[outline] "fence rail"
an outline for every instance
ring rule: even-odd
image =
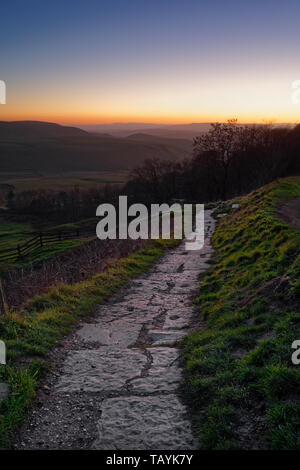
[[[18,244],[16,248],[9,249],[0,251],[0,263],[7,262],[12,262],[21,261],[29,255],[33,254],[45,246],[46,246],[62,241],[67,240],[71,240],[79,237],[96,235],[95,231],[95,227],[82,229],[78,228],[70,230],[53,232],[41,232],[37,233],[34,237],[21,244]]]

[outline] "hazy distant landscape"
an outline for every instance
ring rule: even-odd
[[[0,122],[0,155],[4,155],[0,162],[0,183],[14,186],[16,190],[21,190],[41,187],[58,189],[63,188],[67,189],[76,185],[83,186],[110,183],[123,183],[127,180],[128,172],[148,158],[156,157],[165,160],[181,160],[191,156],[192,148],[192,141],[185,138],[169,138],[167,130],[164,135],[149,135],[145,131],[136,133],[136,129],[128,129],[123,136],[109,128],[114,135],[104,135],[96,134],[93,128],[89,132],[75,127],[61,126],[53,123],[33,122]]]
[[[172,124],[164,125],[145,123],[112,123],[110,124],[79,125],[78,127],[87,131],[102,134],[107,134],[118,137],[127,137],[133,134],[141,133],[159,137],[192,140],[195,136],[208,131],[211,123]]]
[[[57,172],[39,171],[23,170],[25,171],[7,172],[0,172],[0,191],[8,189],[12,185],[17,192],[26,190],[44,188],[42,189],[70,190],[76,186],[83,187],[88,187],[96,185],[115,184],[122,184],[126,182],[128,178],[128,170],[112,171],[108,170],[98,171],[71,171]]]

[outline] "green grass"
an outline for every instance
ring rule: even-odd
[[[239,199],[240,210],[231,212],[219,221],[213,239],[216,254],[215,263],[203,277],[198,296],[194,302],[206,324],[203,330],[191,333],[184,339],[182,344],[186,374],[184,392],[194,411],[194,418],[199,430],[200,447],[206,449],[256,448],[275,449],[300,449],[300,366],[293,365],[291,361],[293,340],[300,339],[300,235],[299,231],[276,218],[276,207],[286,201],[300,196],[300,177],[293,177],[280,180]]]
[[[34,261],[35,262],[44,260],[48,258],[53,255],[61,253],[65,251],[76,247],[91,239],[92,238],[88,238],[82,237],[84,238],[80,238],[69,240],[62,240],[61,242],[57,242],[47,245],[46,245],[41,248],[39,248],[31,254],[25,257],[23,261],[16,263],[20,268],[20,266],[25,267],[30,263]]]
[[[26,415],[26,411],[34,396],[37,387],[45,369],[47,369],[47,356],[52,347],[60,342],[72,329],[80,319],[94,314],[96,306],[107,301],[110,297],[114,293],[130,279],[137,276],[149,268],[166,250],[175,246],[179,242],[172,240],[152,240],[146,248],[120,260],[103,272],[94,276],[87,280],[73,285],[61,285],[45,294],[37,296],[28,302],[21,312],[12,312],[0,318],[0,338],[5,341],[7,352],[7,366],[0,366],[0,381],[5,381],[10,384],[11,392],[7,399],[0,401],[0,448],[7,448],[12,441],[14,432]],[[17,366],[25,358],[31,362],[24,368]]]
[[[74,237],[74,239],[58,241],[50,244],[50,243],[41,248],[39,247],[30,254],[23,258],[10,262],[0,262],[0,270],[3,274],[12,269],[20,267],[25,267],[32,262],[44,260],[52,255],[57,254],[80,245],[89,241],[96,237],[96,230],[97,218],[88,218],[72,223],[60,224],[60,225],[40,227],[40,230],[45,233],[74,231]],[[0,250],[6,251],[12,249],[17,250],[18,245],[22,245],[27,241],[35,237],[39,230],[38,228],[29,223],[22,223],[3,218],[0,221]],[[92,233],[93,227],[95,228],[95,236],[90,235],[88,237],[85,233]],[[78,237],[75,234],[77,228],[81,231],[82,235]]]
[[[30,223],[22,223],[1,219],[0,222],[0,251],[4,250],[8,250],[17,247],[18,243],[23,243],[27,240],[31,238],[33,235],[34,230]]]

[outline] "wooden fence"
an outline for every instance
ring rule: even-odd
[[[44,247],[58,242],[66,240],[70,240],[81,237],[86,236],[96,236],[95,227],[91,228],[87,228],[83,229],[77,228],[72,230],[53,232],[40,232],[34,235],[35,236],[22,244],[20,244],[15,248],[0,251],[0,263],[8,262],[9,263],[13,263],[17,261],[21,261],[30,255],[38,254],[39,250]]]

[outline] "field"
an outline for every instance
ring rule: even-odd
[[[22,243],[28,239],[33,236],[34,230],[30,223],[22,223],[6,220],[2,218],[0,221],[0,251],[7,250],[12,248],[16,248],[19,243]]]
[[[20,266],[24,267],[29,263],[33,261],[40,261],[54,254],[60,253],[68,249],[73,248],[94,238],[96,234],[93,235],[93,231],[96,226],[96,219],[91,218],[79,221],[76,223],[63,224],[52,226],[47,226],[43,227],[43,233],[56,233],[63,232],[65,233],[70,231],[74,234],[74,238],[54,242],[48,245],[42,247],[25,257],[12,263],[3,263],[0,269],[11,269]],[[0,251],[4,251],[13,249],[17,250],[18,245],[22,246],[26,242],[34,238],[38,231],[38,228],[32,224],[12,221],[3,217],[0,220]],[[75,232],[78,227],[82,234],[77,236]]]
[[[124,170],[116,171],[92,171],[53,173],[47,173],[26,171],[6,172],[0,172],[0,190],[2,185],[9,185],[14,187],[16,192],[34,189],[49,189],[65,191],[72,189],[76,186],[86,188],[97,185],[114,184],[124,184],[128,179],[128,171]]]

